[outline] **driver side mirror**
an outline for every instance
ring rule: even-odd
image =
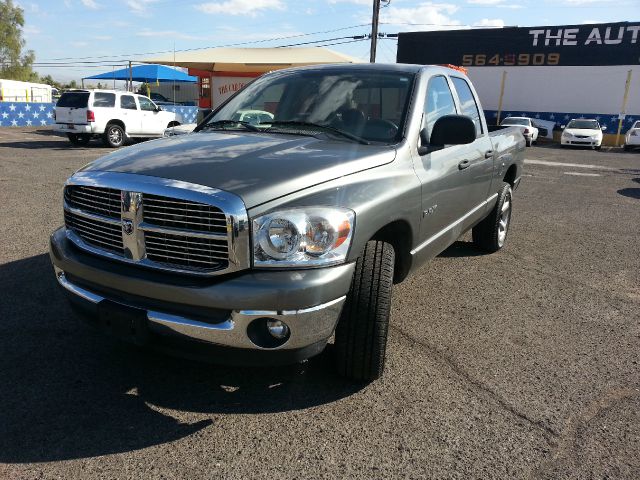
[[[422,129],[420,133],[421,146],[418,149],[418,155],[424,155],[444,148],[448,145],[460,145],[473,143],[476,139],[476,128],[474,123],[470,117],[462,115],[445,115],[437,120],[433,127],[430,137],[426,128]]]
[[[602,127],[601,125],[601,130],[604,131],[608,130],[607,129],[607,128],[604,124]]]

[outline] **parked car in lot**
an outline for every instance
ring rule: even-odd
[[[63,93],[55,107],[55,130],[66,134],[72,144],[85,145],[94,137],[101,137],[105,145],[112,147],[123,146],[128,138],[150,138],[163,136],[165,129],[180,124],[182,119],[179,114],[164,111],[145,96],[131,93],[112,90],[74,90]]]
[[[258,110],[242,110],[244,111],[239,111],[233,116],[232,120],[240,122],[244,122],[253,125],[257,125],[270,122],[275,117],[269,112]],[[164,135],[165,137],[185,134],[193,132],[197,126],[197,124],[184,124],[177,126],[173,126],[165,130]]]
[[[596,119],[573,119],[565,126],[560,126],[563,130],[561,136],[561,146],[586,146],[591,147],[597,150],[601,148],[603,137],[603,131],[606,130],[606,126],[601,126]]]
[[[511,126],[519,128],[521,130],[526,141],[526,146],[529,147],[538,140],[539,132],[539,128],[532,119],[525,117],[507,117],[499,124],[502,126]]]
[[[640,147],[640,121],[636,121],[632,126],[627,132],[625,136],[624,151],[630,151],[636,148]]]
[[[306,67],[275,71],[260,77],[201,122],[193,134],[170,137],[114,152],[82,168],[67,180],[64,190],[64,226],[51,234],[50,254],[58,281],[76,309],[106,332],[130,341],[188,355],[206,356],[220,363],[277,364],[294,362],[320,354],[335,333],[334,354],[339,373],[355,380],[373,380],[383,373],[393,285],[451,245],[463,232],[471,230],[474,244],[492,253],[504,248],[512,216],[513,194],[521,179],[525,141],[520,128],[508,127],[490,134],[475,90],[464,73],[443,67],[416,65],[351,64]],[[256,125],[237,118],[240,111],[274,109],[273,118]]]

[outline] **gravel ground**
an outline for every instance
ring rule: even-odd
[[[80,166],[108,152],[97,142],[86,148],[73,147],[46,129],[0,129],[0,190],[2,238],[0,256],[0,479],[130,478],[291,478],[640,479],[640,260],[640,152],[564,150],[549,145],[529,148],[521,188],[516,192],[513,225],[504,251],[485,256],[473,248],[467,235],[395,289],[388,352],[388,365],[383,379],[368,385],[352,385],[332,375],[328,354],[303,364],[280,369],[246,369],[212,366],[140,351],[103,338],[74,318],[58,290],[47,255],[48,234],[62,222],[61,196],[64,179]]]

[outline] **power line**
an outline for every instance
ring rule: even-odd
[[[368,27],[371,23],[365,23],[328,30],[276,37],[265,39],[220,45],[197,47],[186,49],[178,49],[174,52],[183,52],[201,50],[211,48],[223,48],[244,45],[256,44],[302,37],[336,32],[356,28]],[[85,57],[64,57],[45,59],[44,60],[58,61],[59,60],[77,60],[96,59],[107,58],[111,61],[125,61],[129,58],[118,58],[128,56],[128,57],[145,55],[154,55],[166,53],[173,53],[175,50],[163,50],[165,51],[147,52],[143,52],[118,55],[89,56]]]

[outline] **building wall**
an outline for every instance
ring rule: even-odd
[[[622,105],[628,71],[632,70],[632,79],[626,111],[630,114],[640,115],[640,66],[626,66],[546,66],[494,67],[468,67],[468,73],[481,99],[484,108],[497,111],[499,102],[501,80],[503,71],[507,73],[503,98],[503,110],[519,110],[537,112],[573,112],[596,113],[603,115],[618,115]]]
[[[170,100],[180,103],[186,103],[196,105],[198,104],[198,84],[191,82],[162,82],[158,85],[154,84],[150,84],[151,91],[161,94]]]

